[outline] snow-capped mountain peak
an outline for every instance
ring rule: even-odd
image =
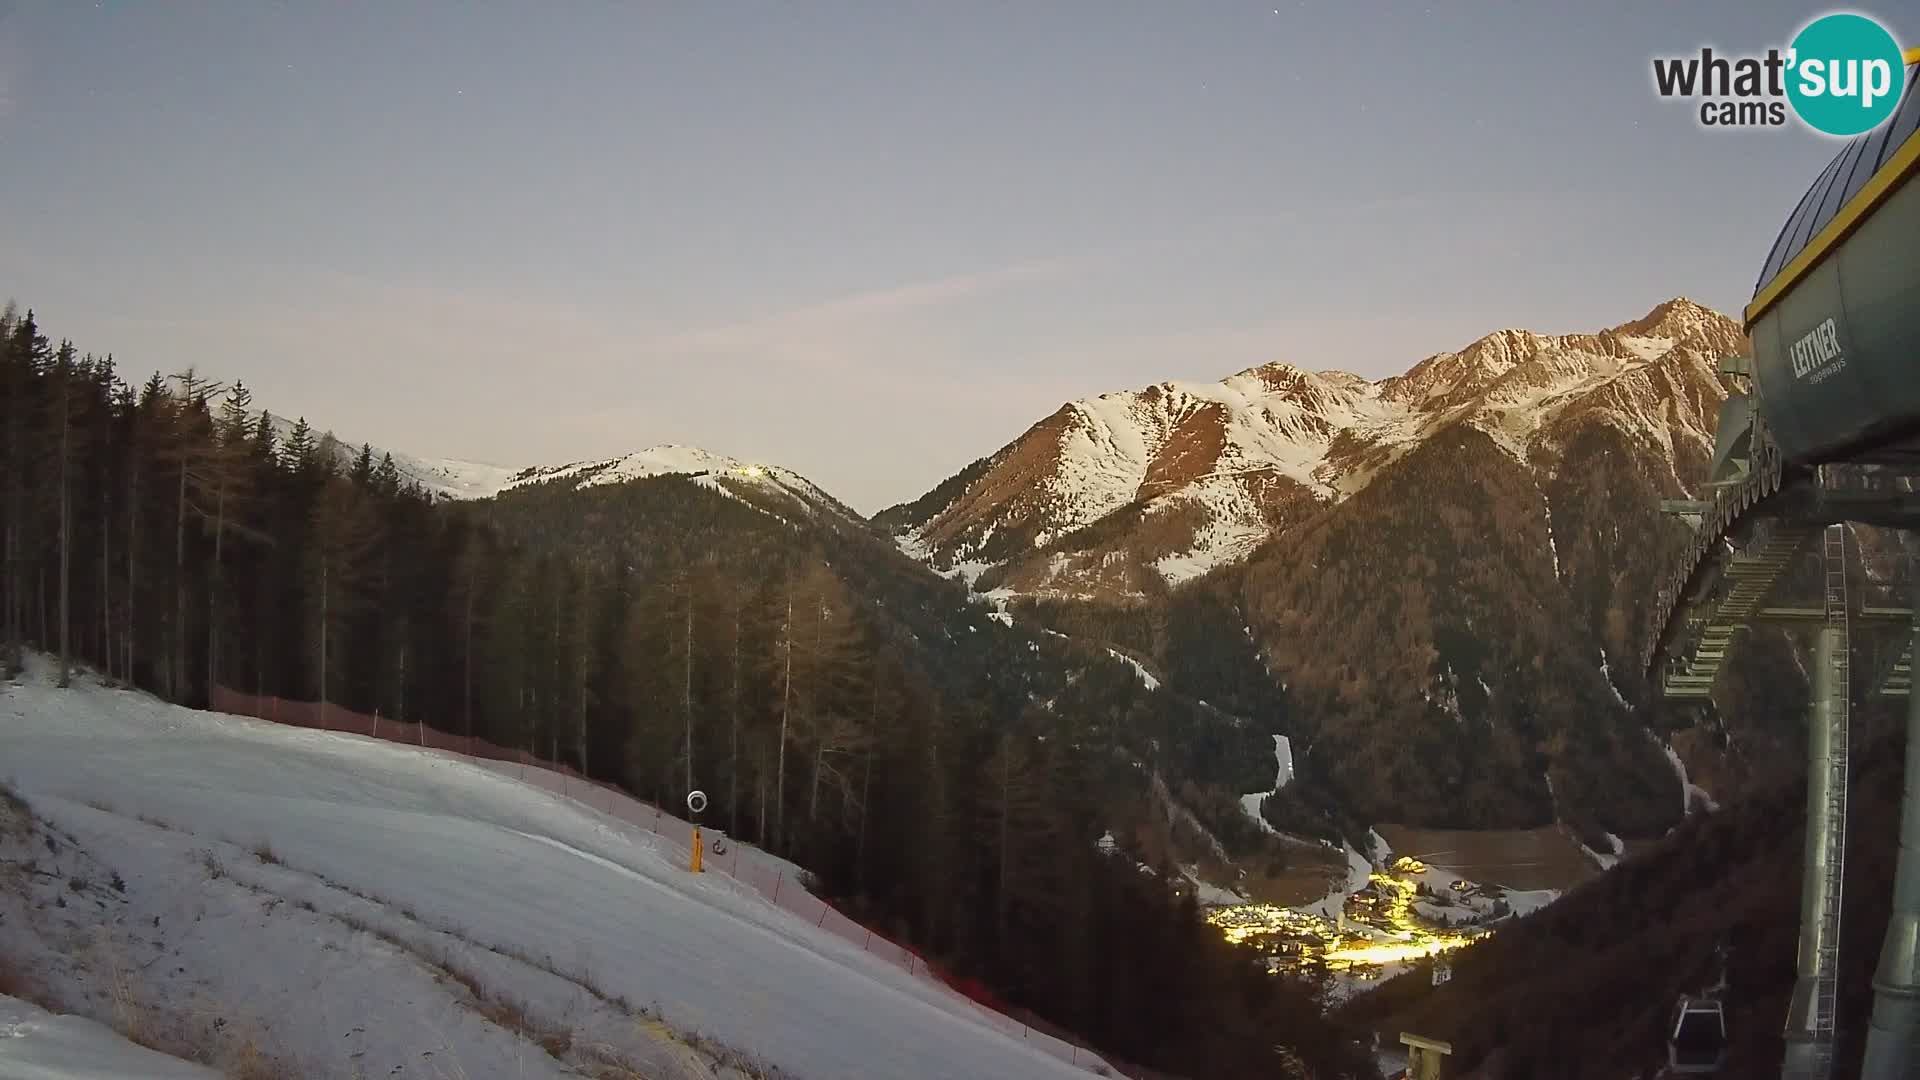
[[[803,476],[781,466],[746,461],[695,447],[663,444],[619,456],[552,466],[536,466],[519,471],[489,495],[533,484],[566,483],[581,488],[643,480],[672,475],[685,476],[719,493],[733,495],[732,485],[777,495],[813,509],[826,508],[848,517],[858,516]]]
[[[560,483],[582,488],[683,475],[718,493],[738,497],[739,491],[757,491],[811,510],[826,510],[843,517],[857,519],[858,515],[802,475],[777,465],[752,462],[689,446],[662,444],[622,455],[549,466],[510,467],[453,459],[427,457],[371,446],[374,461],[390,455],[403,482],[411,482],[436,499],[481,500],[533,484]],[[363,444],[341,439],[329,431],[316,433],[316,440],[344,468],[356,458]],[[284,444],[298,422],[273,413],[272,422],[277,440]]]
[[[1458,424],[1482,431],[1521,462],[1552,449],[1560,421],[1599,410],[1671,455],[1676,439],[1710,445],[1712,413],[1701,404],[1721,393],[1712,375],[1718,356],[1744,348],[1736,323],[1683,297],[1660,304],[1641,318],[1595,333],[1549,335],[1525,329],[1495,330],[1460,349],[1427,357],[1402,374],[1374,382],[1338,369],[1318,372],[1285,361],[1257,365],[1212,383],[1174,381],[1070,402],[988,460],[958,495],[941,505],[914,504],[881,514],[881,520],[902,532],[905,546],[942,566],[969,564],[978,572],[998,567],[997,585],[1015,591],[1115,591],[1138,594],[1236,560],[1301,515],[1352,496],[1414,447]],[[1683,409],[1665,406],[1681,383],[1690,388]]]

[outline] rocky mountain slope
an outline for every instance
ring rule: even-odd
[[[1665,830],[1687,805],[1686,763],[1668,751],[1674,722],[1653,710],[1635,664],[1654,578],[1676,550],[1683,527],[1657,513],[1659,499],[1687,494],[1704,473],[1722,398],[1716,361],[1749,348],[1733,320],[1678,298],[1632,321],[1588,335],[1502,330],[1380,382],[1271,364],[1207,385],[1172,383],[1070,404],[922,500],[881,515],[905,548],[1009,601],[1082,608],[1078,623],[1123,625],[1164,608],[1162,594],[1195,578],[1234,610],[1287,698],[1292,736],[1306,763],[1290,797],[1336,806],[1359,823],[1408,820],[1473,828],[1570,822],[1598,841],[1599,829],[1638,836]],[[1158,658],[1158,641],[1144,634],[1135,649]]]
[[[1708,453],[1719,398],[1713,362],[1744,346],[1732,321],[1683,298],[1661,304],[1644,317],[1597,333],[1549,335],[1522,330],[1499,330],[1459,350],[1428,357],[1404,374],[1373,383],[1341,371],[1314,372],[1276,361],[1212,383],[1174,382],[1072,402],[917,502],[890,508],[877,519],[900,534],[903,545],[944,569],[961,568],[985,587],[1019,594],[1118,597],[1146,595],[1249,556],[1261,543],[1358,494],[1414,451],[1461,427],[1480,432],[1509,458],[1550,474],[1570,438],[1592,419],[1611,423],[1679,467]]]

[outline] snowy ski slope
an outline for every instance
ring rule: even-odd
[[[139,1077],[148,1080],[217,1080],[220,1074],[137,1046],[96,1022],[70,1015],[51,1015],[30,1004],[0,994],[0,1075],[13,1080],[92,1080],[105,1077]]]
[[[137,945],[177,956],[166,964],[267,1026],[274,1045],[332,1076],[347,1045],[364,1075],[498,1077],[577,1074],[562,1061],[516,1044],[515,1037],[447,1005],[444,988],[391,948],[349,964],[334,953],[380,945],[327,921],[331,910],[383,928],[394,942],[415,941],[471,959],[530,1009],[612,1030],[604,1008],[581,998],[580,985],[655,1011],[660,1028],[701,1037],[801,1078],[1087,1077],[1089,1073],[985,1024],[964,1000],[780,909],[724,874],[688,875],[682,854],[647,831],[471,763],[384,742],[178,708],[81,677],[71,690],[54,689],[42,659],[21,683],[0,688],[0,776],[32,805],[34,813],[127,883],[117,921],[158,939]],[[686,1076],[730,1076],[694,1061]],[[227,873],[210,878],[210,855]],[[505,959],[539,959],[544,970]],[[272,861],[247,857],[270,848]]]

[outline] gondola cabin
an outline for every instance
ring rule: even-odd
[[[1676,1007],[1673,1022],[1669,1030],[1667,1075],[1675,1076],[1712,1075],[1720,1072],[1727,1059],[1727,1041],[1723,1009],[1719,1001],[1682,998]]]

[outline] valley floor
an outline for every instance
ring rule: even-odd
[[[139,1042],[213,1064],[226,1074],[487,1079],[548,1076],[877,1078],[1084,1077],[1090,1074],[984,1025],[948,993],[805,923],[722,874],[687,875],[680,855],[647,832],[484,768],[405,747],[178,708],[80,676],[71,690],[55,690],[42,665],[0,692],[0,780],[22,798],[0,822],[0,958],[31,983],[32,1000],[106,1023]],[[37,1042],[0,1040],[0,1074],[25,1060]]]

